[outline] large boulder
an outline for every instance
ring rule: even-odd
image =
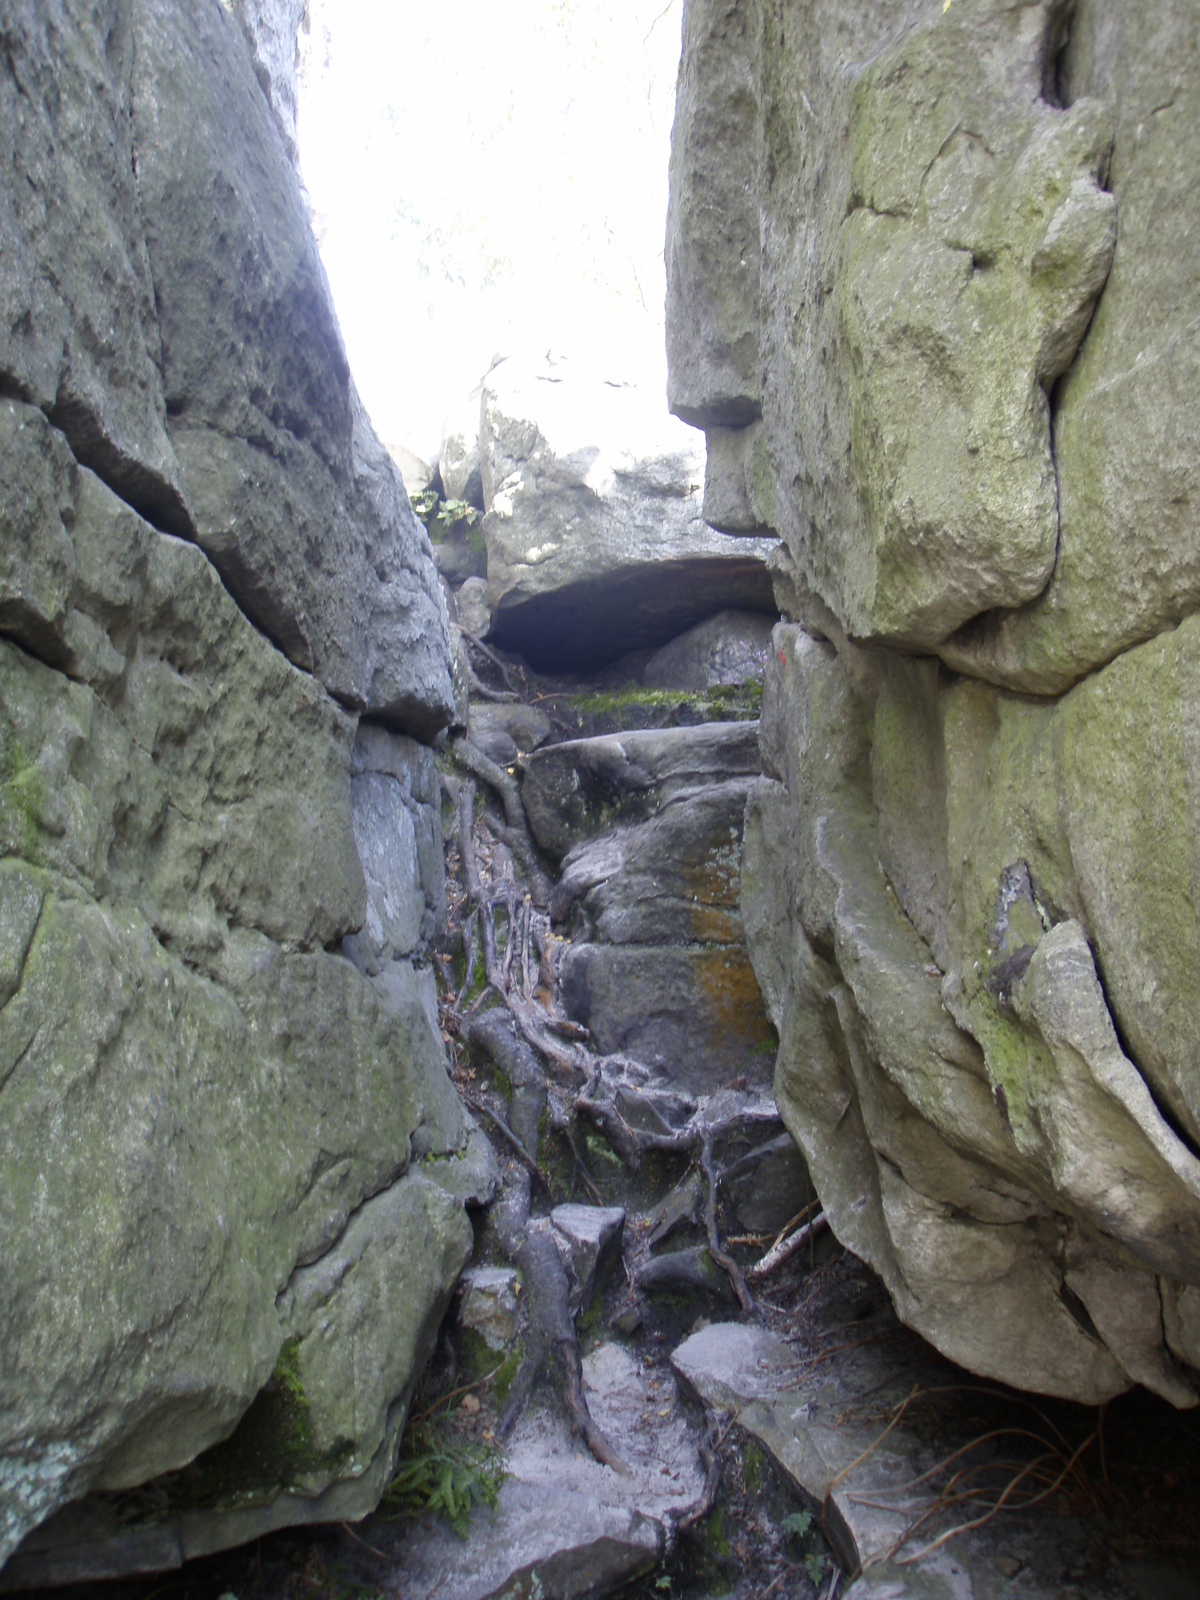
[[[1036,598],[1054,567],[1058,522],[1048,394],[1074,354],[1108,270],[1116,234],[1114,197],[1100,186],[1112,142],[1112,117],[1098,98],[1079,97],[1064,111],[1042,94],[1059,40],[1061,6],[887,7],[829,2],[790,13],[778,40],[739,12],[737,52],[728,58],[694,42],[691,72],[712,57],[704,87],[682,101],[676,148],[722,150],[721,171],[740,173],[735,194],[727,195],[675,156],[669,238],[668,325],[693,330],[693,349],[710,342],[709,321],[692,313],[697,278],[723,308],[732,300],[723,276],[735,256],[759,300],[757,367],[771,376],[760,399],[775,488],[757,497],[847,631],[860,638],[932,650],[981,613]],[[693,392],[680,331],[670,347],[674,408],[714,430],[725,476],[744,470],[724,431],[735,419],[722,414],[723,377],[713,370],[708,395]],[[687,33],[727,33],[726,8],[704,2]],[[736,482],[725,495],[710,473],[710,502],[737,501]],[[737,116],[729,114],[733,60],[738,61]],[[745,220],[752,195],[758,228]],[[704,245],[721,230],[722,249]]]
[[[83,467],[39,409],[3,402],[5,503],[39,507],[41,536],[9,559],[5,588],[41,602],[9,614],[19,640],[0,645],[3,1009],[0,1013],[0,1147],[6,1176],[0,1219],[6,1265],[2,1544],[5,1555],[36,1521],[91,1488],[130,1487],[182,1467],[233,1430],[293,1338],[302,1376],[316,1387],[323,1359],[277,1299],[299,1269],[350,1249],[376,1212],[361,1203],[403,1184],[411,1152],[435,1157],[465,1149],[469,1131],[449,1083],[432,1009],[410,964],[439,881],[432,858],[437,843],[422,750],[377,729],[369,739],[312,678],[289,664],[242,615],[199,549],[152,528]],[[210,1541],[229,1541],[277,1519],[281,1493],[299,1518],[336,1481],[342,1508],[368,1509],[380,1491],[412,1382],[471,1240],[459,1200],[443,1197],[440,1242],[424,1272],[426,1226],[406,1202],[386,1213],[389,1230],[413,1216],[411,1291],[387,1299],[408,1330],[397,1351],[384,1323],[359,1379],[386,1397],[387,1427],[365,1415],[317,1458],[274,1460],[266,1476],[246,1484],[236,1527],[209,1506]],[[374,818],[374,789],[426,801],[425,842],[410,824],[408,861],[393,860],[385,889],[407,884],[410,917],[370,943],[379,989],[325,948],[361,924],[382,877],[363,816]],[[321,1320],[320,1349],[345,1320],[335,1295]],[[369,895],[355,835],[371,868]],[[354,784],[374,787],[355,804]]]
[[[199,541],[243,607],[293,661],[316,674],[342,702],[426,738],[449,720],[453,704],[448,668],[448,626],[426,535],[412,513],[399,471],[376,437],[355,392],[301,191],[243,39],[216,0],[191,8],[159,0],[134,8],[131,124],[145,252],[155,289],[156,325],[168,426]]]
[[[362,1515],[385,1486],[414,1384],[472,1239],[463,1204],[491,1189],[491,1164],[449,1084],[428,968],[420,967],[441,899],[440,831],[429,738],[451,714],[446,617],[427,543],[355,397],[297,184],[276,119],[287,53],[255,30],[294,16],[295,5],[41,0],[9,8],[0,89],[3,337],[0,350],[0,1174],[0,1346],[0,1585],[7,1587],[170,1564],[290,1521]]]
[[[764,563],[774,539],[723,537],[703,521],[704,459],[698,436],[666,415],[659,400],[634,386],[577,371],[565,361],[520,362],[512,358],[495,367],[484,382],[481,439],[491,637],[546,670],[585,670],[641,648],[657,647],[711,614],[732,607],[777,614]]]
[[[1196,1119],[1197,1051],[1189,1001],[1196,937],[1186,820],[1144,836],[1131,818],[1171,816],[1170,797],[1197,784],[1187,743],[1169,731],[1186,724],[1194,630],[1140,648],[1055,704],[1033,705],[920,664],[839,652],[793,625],[778,626],[762,726],[767,768],[747,815],[742,904],[754,964],[781,1037],[775,1091],[839,1236],[880,1271],[903,1317],[961,1364],[1016,1384],[1096,1402],[1137,1381],[1186,1406],[1197,1398],[1180,1365],[1196,1346],[1195,1301],[1180,1289],[1200,1282],[1200,1168]],[[1144,718],[1159,759],[1149,763],[1129,728]],[[1164,1332],[1162,1301],[1184,1309]]]
[[[1191,397],[1196,363],[1195,20],[1191,5],[1164,0],[1148,26],[1131,0],[888,6],[845,0],[788,8],[766,29],[767,8],[688,1],[668,243],[672,404],[708,428],[708,514],[731,529],[768,523],[784,537],[770,564],[787,623],[769,657],[761,730],[766,771],[747,811],[742,906],[753,962],[781,1039],[776,1091],[837,1233],[885,1278],[902,1316],[968,1368],[1092,1402],[1136,1382],[1191,1405],[1200,1301],[1200,1048],[1193,1008],[1199,930],[1194,906],[1197,539],[1193,508],[1200,444]],[[741,329],[756,298],[760,420],[729,416],[720,318]]]
[[[256,69],[268,86],[280,84],[277,42],[262,41],[274,75],[252,56],[246,35],[269,11],[246,0],[239,27],[217,0],[186,8],[164,0],[107,0],[97,11],[70,0],[18,5],[0,95],[8,171],[25,175],[0,194],[0,229],[6,239],[0,367],[6,390],[40,407],[65,434],[75,455],[156,526],[200,541],[247,613],[299,665],[314,672],[341,701],[426,737],[447,721],[452,703],[444,605],[429,565],[428,539],[413,516],[397,470],[376,439],[354,390],[299,183]]]

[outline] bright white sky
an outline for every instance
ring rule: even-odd
[[[381,437],[427,455],[436,450],[442,419],[470,390],[497,352],[546,351],[602,359],[614,377],[637,376],[664,389],[662,260],[670,128],[680,44],[681,0],[444,0],[436,7],[397,0],[314,0],[300,83],[299,132],[302,171],[315,209],[315,224],[356,381]]]

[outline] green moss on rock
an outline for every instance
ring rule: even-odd
[[[40,817],[45,806],[45,784],[39,769],[27,756],[11,727],[0,726],[0,843],[7,853],[16,854],[35,864],[39,858],[37,843]]]

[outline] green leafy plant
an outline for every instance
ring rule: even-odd
[[[813,1518],[811,1511],[806,1508],[783,1517],[780,1527],[787,1538],[801,1540],[807,1536],[812,1526]]]
[[[465,530],[473,549],[479,543],[481,536],[474,532],[480,521],[480,511],[462,499],[442,499],[431,487],[418,492],[411,497],[411,503],[416,514],[425,525],[433,542],[440,543]]]
[[[801,1543],[807,1539],[813,1527],[813,1513],[806,1508],[790,1514],[782,1519],[780,1526],[785,1537]],[[808,1579],[816,1586],[825,1572],[826,1564],[824,1557],[815,1551],[808,1551],[801,1557]]]
[[[471,1510],[480,1503],[494,1510],[505,1475],[503,1454],[489,1438],[458,1430],[448,1408],[453,1396],[449,1396],[411,1422],[404,1439],[396,1472],[383,1496],[384,1504],[405,1515],[442,1514],[459,1537],[467,1538]]]

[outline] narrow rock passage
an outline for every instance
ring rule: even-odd
[[[677,726],[642,730],[619,725],[646,715],[634,692],[599,697],[479,656],[480,685],[523,699],[476,698],[467,737],[443,759],[449,915],[439,948],[441,1020],[460,1096],[489,1136],[505,1179],[500,1198],[476,1218],[476,1250],[417,1400],[397,1482],[436,1482],[430,1462],[456,1462],[459,1532],[413,1496],[394,1496],[360,1524],[294,1530],[127,1589],[130,1600],[366,1596],[418,1600],[602,1596],[811,1600],[909,1600],[931,1592],[968,1600],[1011,1592],[1041,1600],[1190,1596],[1197,1549],[1195,1420],[1132,1394],[1104,1412],[1041,1401],[971,1379],[898,1323],[879,1280],[830,1236],[769,1091],[770,1051],[749,1051],[735,1076],[699,1092],[671,1076],[669,1060],[598,1051],[593,1033],[574,1016],[561,979],[571,943],[627,926],[618,892],[629,842],[670,808],[704,812],[702,774],[686,752],[727,748],[687,694],[650,714]],[[595,773],[602,761],[636,778],[579,800],[579,837],[545,853],[525,817],[539,767]],[[607,850],[609,874],[566,866]],[[63,1600],[99,1600],[105,1590],[52,1590]]]

